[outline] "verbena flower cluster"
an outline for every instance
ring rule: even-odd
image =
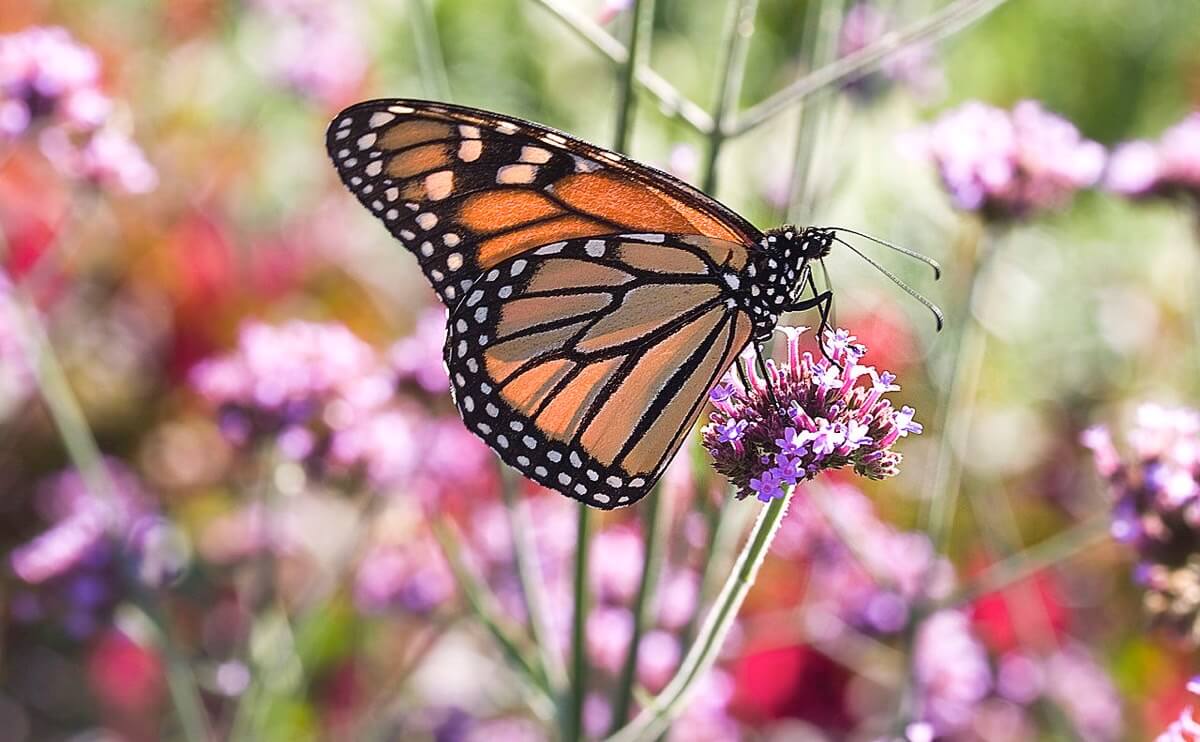
[[[915,608],[923,602],[945,598],[956,584],[953,564],[936,552],[926,534],[899,530],[879,517],[870,499],[849,484],[832,485],[820,508],[807,497],[794,501],[772,549],[806,567],[806,603],[814,615],[829,614],[851,627],[877,635],[896,635],[907,627]],[[855,553],[847,543],[863,546]]]
[[[364,45],[361,18],[358,13],[358,4],[350,0],[255,0],[252,6],[257,10],[265,38],[251,47],[256,60],[277,83],[300,95],[328,104],[339,104],[351,95],[366,74],[369,61]]]
[[[1195,704],[1188,704],[1180,714],[1177,720],[1171,723],[1168,728],[1155,738],[1155,742],[1200,742],[1200,721],[1196,717]],[[1200,676],[1195,676],[1187,683],[1187,690],[1192,696],[1200,697]]]
[[[1083,443],[1093,451],[1097,470],[1109,483],[1116,497],[1112,529],[1115,538],[1134,547],[1139,560],[1134,574],[1146,590],[1143,604],[1152,617],[1200,643],[1200,411],[1146,404],[1138,408],[1135,425],[1126,438],[1133,453],[1129,460],[1122,460],[1107,429],[1098,426],[1083,433]]]
[[[76,42],[65,29],[53,27],[35,27],[17,33],[0,35],[0,140],[18,137],[37,127],[42,151],[65,174],[78,179],[135,193],[148,191],[157,184],[157,175],[138,147],[112,120],[113,101],[101,90],[99,62],[94,52]]]
[[[428,493],[476,484],[492,472],[490,452],[453,417],[435,415],[413,401],[396,397],[397,385],[413,377],[412,367],[394,368],[381,353],[340,324],[294,321],[277,326],[253,322],[243,325],[235,351],[200,363],[191,372],[192,385],[211,403],[218,407],[221,427],[227,438],[242,446],[273,445],[285,458],[304,463],[312,472],[365,476],[378,488],[403,488]],[[421,370],[419,377],[428,385],[431,371]]]
[[[1132,197],[1189,195],[1200,196],[1200,112],[1193,112],[1177,124],[1166,130],[1157,141],[1139,140],[1123,143],[1113,150],[1105,177],[1105,185],[1109,190]]]
[[[850,92],[869,97],[880,92],[888,81],[903,85],[919,98],[932,98],[944,88],[944,77],[941,70],[936,64],[932,48],[926,44],[910,44],[883,62],[878,71],[854,79],[845,86]],[[872,2],[858,2],[846,11],[838,39],[838,57],[849,56],[878,42],[895,24],[895,18]]]
[[[801,329],[781,328],[786,337],[786,362],[781,366],[767,359],[765,378],[753,367],[748,372],[750,385],[747,389],[733,369],[709,395],[715,409],[703,431],[703,443],[713,459],[715,469],[736,485],[740,499],[753,493],[763,502],[784,496],[786,489],[825,470],[852,466],[858,474],[877,480],[896,475],[901,456],[891,448],[899,438],[923,431],[909,406],[897,411],[883,395],[899,389],[892,374],[859,364],[866,351],[847,330],[829,331],[824,344],[833,364],[827,359],[814,360],[811,353],[800,350]],[[750,355],[738,362],[751,367]]]
[[[1027,100],[1018,103],[1011,111],[976,102],[969,102],[949,112],[910,139],[916,153],[933,161],[955,205],[961,209],[979,212],[989,219],[1000,220],[1027,216],[1036,212],[1065,206],[1076,191],[1095,185],[1102,173],[1107,155],[1100,144],[1084,138],[1071,122],[1044,109],[1038,102]]]

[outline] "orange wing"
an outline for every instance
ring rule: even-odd
[[[464,297],[450,317],[445,352],[456,403],[467,425],[496,450],[505,462],[537,481],[589,505],[607,509],[633,503],[648,493],[700,414],[707,394],[751,337],[752,320],[739,302],[732,277],[745,267],[748,253],[740,243],[693,235],[629,234],[557,241],[496,263],[466,289]]]
[[[568,239],[635,232],[687,234],[752,245],[763,239],[760,232],[737,214],[672,176],[548,128],[480,110],[415,100],[378,100],[358,104],[338,114],[327,131],[327,149],[343,182],[414,255],[444,303],[452,309],[472,282],[485,270],[537,246]]]

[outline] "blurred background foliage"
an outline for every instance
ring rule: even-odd
[[[534,0],[110,0],[26,0],[0,5],[0,35],[58,25],[99,56],[99,89],[112,99],[111,125],[131,135],[156,173],[154,188],[124,188],[55,172],[35,134],[0,137],[0,261],[48,334],[103,453],[132,473],[184,542],[179,580],[160,588],[167,622],[196,673],[212,728],[260,739],[341,738],[439,739],[537,739],[554,729],[524,711],[492,646],[463,625],[464,606],[421,519],[426,509],[452,514],[472,549],[488,550],[485,509],[498,507],[498,477],[488,464],[448,485],[390,481],[388,502],[366,513],[346,504],[372,486],[329,480],[223,436],[219,411],[191,382],[197,363],[235,350],[243,323],[306,320],[343,325],[382,354],[410,354],[398,366],[439,366],[436,344],[394,345],[422,336],[421,317],[435,303],[415,264],[339,185],[321,144],[325,125],[342,106],[370,97],[436,97],[528,118],[607,145],[616,123],[617,69]],[[884,523],[922,531],[937,474],[944,408],[972,284],[989,286],[974,315],[987,337],[974,406],[958,450],[964,479],[948,552],[962,577],[1108,509],[1111,501],[1078,438],[1094,422],[1126,427],[1139,401],[1197,405],[1200,394],[1200,252],[1194,203],[1135,199],[1084,188],[1068,207],[997,223],[955,209],[913,135],[943,112],[970,100],[1005,108],[1033,98],[1105,147],[1159,135],[1200,105],[1200,3],[1104,0],[1009,0],[978,23],[934,46],[926,86],[873,78],[822,91],[721,147],[716,195],[765,229],[785,220],[852,227],[929,253],[945,266],[943,281],[881,250],[872,253],[949,311],[949,331],[938,336],[923,309],[846,250],[829,258],[839,320],[871,348],[871,362],[900,374],[902,402],[917,407],[927,433],[903,442],[905,466],[897,479],[863,485]],[[147,639],[137,602],[117,580],[94,597],[82,581],[56,597],[5,569],[0,738],[152,739],[179,736],[165,688],[169,654]],[[1016,647],[1088,646],[1101,690],[1070,680],[1104,707],[1106,682],[1119,693],[1123,718],[1099,732],[1074,715],[1039,709],[1026,721],[956,733],[963,739],[1142,739],[1158,732],[1180,711],[1196,660],[1186,641],[1147,630],[1127,548],[1109,542],[971,609],[973,624],[994,658]],[[869,739],[896,700],[866,681],[877,655],[864,650],[857,663],[809,637],[793,609],[803,601],[811,553],[787,549],[768,563],[747,607],[746,625],[722,660],[722,690],[705,689],[714,707],[672,739]],[[0,547],[16,550],[55,521],[38,500],[54,473],[73,466],[27,373],[0,374]],[[649,65],[707,111],[714,107],[728,4],[658,0]],[[821,7],[840,24],[841,3],[759,0],[739,99],[744,110],[808,72],[806,41]],[[706,139],[642,92],[628,152],[693,182],[701,179]],[[706,466],[679,465],[668,561],[696,583],[713,546]],[[381,606],[360,598],[367,563],[345,568],[326,528],[429,552],[406,555]],[[263,486],[295,499],[262,511],[288,531],[291,546],[264,560],[249,510]],[[640,528],[640,511],[605,515],[598,528],[636,585],[640,539],[611,536]],[[560,528],[544,569],[569,572],[569,505],[525,487]],[[627,3],[559,0],[620,39],[629,33]],[[441,425],[456,424],[444,392],[415,385],[400,402]],[[876,2],[895,28],[942,7],[931,0]],[[677,639],[639,682],[655,691],[678,661]],[[513,571],[477,556],[487,577],[512,589]],[[725,513],[736,524],[750,517],[748,501]],[[663,631],[685,635],[684,621],[665,621]],[[594,710],[590,729],[605,730],[604,710]],[[697,584],[679,600],[695,612]],[[257,700],[238,704],[253,681]]]

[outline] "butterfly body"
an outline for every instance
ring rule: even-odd
[[[799,293],[811,282],[810,263],[828,254],[834,235],[828,229],[783,227],[763,233],[731,210],[672,176],[546,127],[480,110],[415,100],[383,100],[354,105],[332,120],[326,147],[344,183],[414,256],[448,311],[445,357],[455,402],[467,426],[524,475],[592,506],[608,509],[636,502],[650,490],[702,411],[709,392],[749,342],[769,337],[783,312],[815,306],[829,295],[800,302]]]

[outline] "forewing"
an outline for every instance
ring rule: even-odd
[[[556,241],[626,232],[694,234],[753,246],[762,235],[740,216],[670,175],[543,126],[480,110],[424,101],[395,99],[370,101],[346,109],[333,120],[327,132],[327,149],[343,182],[407,249],[416,255],[423,271],[445,304],[452,309],[475,278],[484,271],[529,249]]]
[[[636,234],[565,240],[545,245],[490,267],[474,282],[450,317],[445,352],[456,403],[468,427],[482,437],[508,463],[532,479],[589,505],[607,509],[636,502],[649,491],[699,416],[707,394],[749,340],[752,323],[731,287],[730,276],[745,266],[746,253],[741,244],[691,235]]]

